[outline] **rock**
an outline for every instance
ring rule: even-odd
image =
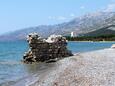
[[[23,57],[23,61],[27,63],[38,62],[42,62],[46,61],[46,62],[51,60],[54,59],[59,59],[70,56],[74,55],[67,49],[67,42],[66,38],[60,35],[52,35],[46,39],[41,38],[37,33],[31,33],[27,36],[27,40],[29,44],[29,48],[31,49],[27,50],[29,51],[25,53]]]
[[[114,43],[111,47],[111,48],[115,48],[115,44]]]

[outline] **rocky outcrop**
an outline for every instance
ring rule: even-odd
[[[67,49],[67,42],[66,38],[61,36],[62,35],[52,35],[46,39],[41,38],[37,33],[32,33],[27,36],[27,40],[29,44],[29,48],[31,49],[27,50],[29,51],[25,53],[23,57],[24,60],[23,61],[27,63],[36,62],[41,62],[48,61],[56,59],[60,59],[66,57],[74,55]]]

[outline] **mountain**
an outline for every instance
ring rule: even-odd
[[[100,29],[102,29],[109,26],[115,25],[115,12],[96,12],[94,13],[86,14],[86,15],[79,17],[78,17],[74,19],[69,22],[61,23],[63,24],[49,25],[41,25],[36,27],[32,27],[19,30],[0,36],[0,40],[18,40],[25,39],[26,35],[32,32],[38,32],[41,36],[46,37],[52,34],[59,34],[66,35],[73,31],[76,32],[77,35],[84,35],[84,34],[92,32],[97,30],[98,31]],[[115,29],[114,27],[112,27],[112,31],[114,31]],[[103,31],[104,30],[100,31],[103,32]]]
[[[87,36],[98,36],[111,35],[115,35],[115,25],[111,25],[104,27],[94,31],[84,34],[82,35]]]

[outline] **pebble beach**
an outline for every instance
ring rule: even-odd
[[[29,77],[25,79],[20,81],[20,82],[15,84],[15,86],[49,86],[115,86],[115,49],[114,49],[108,48],[110,49],[106,49],[93,51],[82,53],[77,54],[74,56],[67,58],[65,58],[57,62],[51,63],[47,63],[47,65],[50,65],[50,68],[46,69],[43,73],[34,75],[34,79],[32,81],[32,77]],[[22,82],[23,80],[23,84]]]

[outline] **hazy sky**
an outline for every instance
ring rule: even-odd
[[[0,0],[0,34],[7,32],[12,31],[19,29],[20,29],[33,26],[43,25],[47,24],[47,25],[51,24],[55,24],[60,23],[66,21],[68,21],[78,16],[84,15],[84,14],[93,12],[102,10],[109,11],[114,11],[115,9],[115,0]]]

